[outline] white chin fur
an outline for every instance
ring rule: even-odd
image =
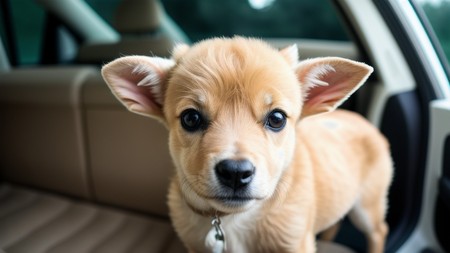
[[[226,201],[210,199],[205,199],[198,195],[191,189],[183,189],[182,191],[185,198],[189,205],[190,205],[196,209],[202,211],[210,211],[211,209],[226,213],[237,213],[245,211],[249,209],[254,205],[257,200],[237,201]]]
[[[221,212],[228,213],[237,213],[249,210],[249,209],[255,205],[256,200],[240,201],[232,201],[226,202],[219,200],[209,200],[209,204],[210,203],[212,208]]]

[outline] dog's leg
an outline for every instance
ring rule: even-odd
[[[386,204],[385,194],[378,193],[376,198],[370,198],[376,196],[368,196],[369,194],[364,194],[349,214],[349,217],[353,224],[365,234],[368,242],[368,253],[382,253],[384,250],[385,239],[388,232],[388,227],[385,221]]]
[[[332,241],[334,240],[336,236],[339,231],[341,223],[339,220],[337,223],[328,228],[322,232],[320,234],[320,239],[324,241]]]
[[[299,248],[299,251],[297,252],[306,253],[315,253],[316,251],[316,246],[315,237],[313,233],[308,233],[303,239]]]

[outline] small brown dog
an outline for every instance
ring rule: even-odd
[[[169,130],[169,147],[176,169],[168,194],[171,219],[176,231],[190,252],[315,252],[315,235],[331,227],[347,214],[355,225],[366,234],[370,253],[382,253],[388,228],[384,220],[387,206],[387,192],[391,181],[392,167],[388,144],[376,128],[356,114],[340,110],[332,112],[365,81],[372,71],[370,66],[342,58],[330,57],[298,61],[297,46],[292,46],[279,51],[259,40],[237,37],[230,39],[210,39],[190,47],[182,45],[175,47],[172,59],[140,56],[123,57],[104,66],[102,74],[115,96],[131,111],[160,120]]]

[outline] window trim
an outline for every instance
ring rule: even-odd
[[[436,51],[430,37],[424,27],[419,15],[414,8],[412,1],[408,0],[394,0],[387,3],[398,18],[398,22],[400,23],[404,34],[403,35],[409,42],[414,57],[418,59],[416,67],[420,67],[424,71],[423,76],[427,78],[433,89],[427,91],[427,97],[429,101],[437,99],[441,99],[450,98],[450,86],[448,76]],[[424,91],[424,87],[418,87],[423,91]],[[412,65],[412,60],[408,62]],[[422,64],[423,61],[427,64]],[[405,57],[409,57],[406,54]]]

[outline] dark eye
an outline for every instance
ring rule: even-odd
[[[205,128],[205,121],[201,113],[198,111],[194,109],[188,109],[184,111],[183,111],[180,116],[181,125],[186,131],[190,132],[194,132]]]
[[[277,109],[272,111],[267,115],[265,123],[265,127],[275,132],[279,132],[280,131],[285,127],[286,123],[286,114],[280,110]]]

